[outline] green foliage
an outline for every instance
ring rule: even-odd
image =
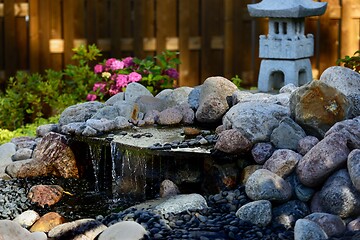
[[[87,48],[84,45],[74,49],[74,53],[73,59],[78,61],[79,65],[68,65],[64,71],[56,71],[49,69],[42,75],[38,73],[30,74],[23,71],[18,71],[15,76],[10,78],[5,93],[0,94],[0,127],[12,130],[33,122],[40,118],[46,118],[62,112],[65,108],[69,106],[85,100],[86,94],[98,77],[93,72],[88,65],[90,61],[95,60],[100,53],[96,46],[92,45]]]
[[[232,77],[231,80],[239,89],[244,89],[241,87],[242,79],[240,79],[238,75],[235,75],[235,77]]]
[[[180,53],[167,50],[159,54],[154,57],[149,56],[144,59],[133,58],[133,60],[137,68],[137,72],[142,75],[142,79],[140,83],[144,85],[148,89],[155,95],[162,90],[168,88],[175,88],[175,80],[177,80],[179,76],[178,72],[176,70],[177,66],[181,63],[177,56]]]
[[[36,136],[36,130],[39,125],[42,125],[52,123],[57,123],[60,115],[56,115],[47,119],[42,118],[38,118],[35,123],[27,124],[26,125],[12,131],[11,131],[7,129],[1,129],[0,127],[0,144],[3,144],[11,141],[12,138],[24,136]]]
[[[339,65],[342,63],[345,65],[343,66],[351,69],[360,73],[360,50],[359,50],[355,52],[352,57],[348,56],[343,57],[345,58],[339,59],[338,59],[336,63]]]

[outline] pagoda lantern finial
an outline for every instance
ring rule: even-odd
[[[299,86],[311,81],[312,77],[311,65],[309,57],[313,56],[314,48],[314,40],[312,34],[305,35],[304,27],[305,17],[322,15],[326,10],[327,2],[315,2],[311,0],[264,0],[259,3],[247,5],[250,16],[257,17],[269,17],[269,30],[268,35],[261,35],[259,45],[259,57],[262,58],[259,75],[258,86],[259,91],[266,92],[279,88],[284,85],[291,83],[297,86]]]

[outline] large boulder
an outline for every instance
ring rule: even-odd
[[[189,87],[180,87],[172,90],[164,91],[163,91],[156,95],[156,98],[161,99],[165,104],[164,103],[165,108],[169,108],[174,107],[180,105],[184,103],[188,103],[188,97],[193,88]]]
[[[23,164],[13,177],[24,178],[29,177],[46,176],[50,175],[59,176],[66,178],[79,178],[79,173],[74,154],[71,149],[67,144],[67,140],[65,136],[60,134],[54,133],[49,133],[43,137],[41,141],[36,147],[34,151],[33,160]]]
[[[17,223],[9,220],[0,220],[0,239],[3,240],[25,240],[23,239],[30,240],[47,240],[47,237],[45,233],[41,232],[30,233],[30,232]]]
[[[337,122],[350,118],[351,115],[352,105],[346,96],[338,90],[322,81],[313,81],[308,84],[304,85],[293,92],[290,97],[290,104],[291,116],[298,124],[302,126],[307,133],[322,138],[325,134],[327,130]]]
[[[294,170],[302,157],[301,155],[291,150],[287,149],[277,149],[272,155],[265,163],[263,167],[268,170],[274,173],[283,178],[284,178],[290,175]]]
[[[91,101],[93,102],[89,102],[81,103],[71,106],[67,108],[62,112],[60,116],[59,121],[60,126],[75,122],[84,122],[92,117],[97,111],[103,107],[104,107],[104,104],[96,101]]]
[[[326,132],[325,137],[333,133],[340,133],[344,135],[347,139],[348,143],[347,143],[349,148],[352,149],[359,149],[360,147],[360,116],[355,118],[347,120],[342,121],[337,123]]]
[[[352,112],[352,116],[360,116],[360,74],[357,72],[345,67],[338,66],[334,66],[325,70],[320,77],[320,81],[324,82],[328,85],[334,87],[346,96],[352,104],[353,107]]]
[[[346,163],[347,157],[350,151],[347,145],[347,139],[345,135],[340,133],[333,133],[327,136],[316,145],[307,153],[303,157],[299,162],[296,169],[298,176],[299,180],[306,186],[313,187],[320,186],[327,178],[330,175]]]
[[[360,192],[360,149],[355,149],[349,154],[347,164],[347,168],[352,182],[355,188]]]
[[[345,223],[339,216],[331,214],[325,213],[313,213],[309,215],[304,218],[310,220],[320,225],[329,237],[342,234],[346,229]]]
[[[299,219],[298,221],[297,219],[294,229],[294,236],[296,240],[301,240],[324,239],[328,239],[328,237],[325,231],[316,223],[310,220],[304,219]]]
[[[239,103],[234,106],[227,112],[223,118],[223,123],[226,129],[231,129],[231,128],[239,130],[241,133],[253,143],[262,142],[269,142],[271,134],[274,129],[279,126],[280,121],[286,117],[289,117],[289,109],[285,107],[275,104],[267,103],[247,102]]]
[[[266,226],[271,222],[272,216],[272,206],[270,201],[266,200],[260,200],[258,201],[254,201],[246,204],[241,207],[237,210],[236,215],[238,217],[242,220],[251,222],[253,224],[261,226]]]
[[[200,97],[199,107],[198,108],[195,115],[197,120],[204,123],[212,123],[220,121],[223,116],[229,108],[229,106],[226,97],[231,95],[238,89],[237,86],[227,79],[222,77],[210,77],[205,80],[202,86]]]
[[[199,194],[192,193],[194,194],[182,194],[170,197],[155,207],[155,210],[159,211],[163,214],[168,213],[174,213],[174,214],[182,212],[191,209],[198,209],[198,210],[207,208],[207,203],[204,197]]]

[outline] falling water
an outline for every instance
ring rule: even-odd
[[[99,178],[100,170],[99,163],[101,159],[102,149],[101,145],[95,145],[89,144],[90,158],[93,166],[95,182],[94,187],[95,192],[99,192]]]

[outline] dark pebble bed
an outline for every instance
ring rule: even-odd
[[[151,210],[131,208],[121,212],[111,214],[101,220],[105,225],[109,226],[124,220],[133,220],[144,226],[149,232],[148,239],[199,239],[203,240],[210,239],[242,239],[246,240],[255,239],[273,240],[278,239],[283,240],[294,239],[294,235],[293,230],[286,230],[283,226],[273,223],[265,227],[259,227],[248,222],[240,220],[235,214],[240,207],[251,201],[245,196],[244,187],[231,191],[224,191],[218,194],[207,197],[208,208],[201,210],[191,210],[177,214],[171,214],[159,215]]]

